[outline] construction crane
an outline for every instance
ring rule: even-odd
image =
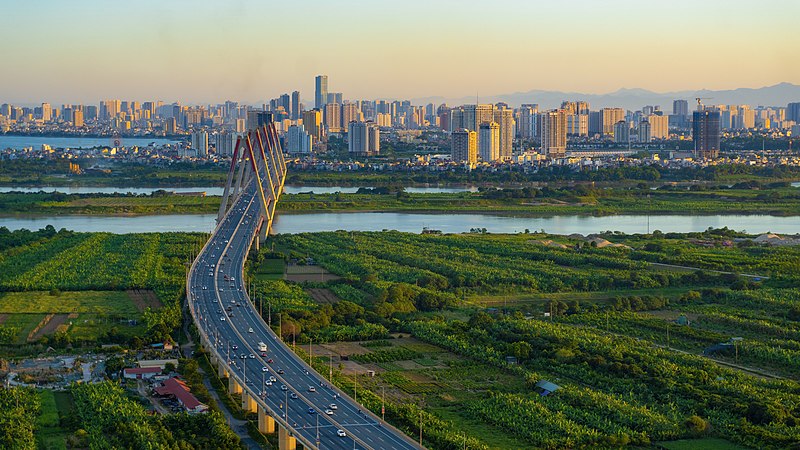
[[[696,97],[697,105],[697,109],[698,111],[702,111],[704,106],[702,102],[702,100],[712,99],[714,98],[707,97],[703,98],[699,97]]]

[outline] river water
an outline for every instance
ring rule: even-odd
[[[11,148],[19,150],[27,147],[31,147],[35,150],[39,150],[43,144],[48,145],[53,148],[69,148],[73,149],[82,148],[89,148],[107,146],[111,146],[115,147],[124,146],[128,147],[133,146],[143,147],[153,143],[160,145],[178,142],[171,139],[147,138],[116,138],[122,141],[120,145],[114,145],[114,140],[110,137],[101,138],[79,137],[57,137],[35,136],[16,136],[0,135],[0,150]]]
[[[211,196],[221,196],[223,192],[223,187],[166,187],[158,188],[126,187],[54,186],[30,187],[14,187],[0,186],[0,193],[11,192],[19,192],[34,193],[42,191],[49,192],[59,192],[69,194],[111,194],[118,193],[143,194],[148,195],[158,190],[177,192],[204,192]],[[319,194],[327,194],[339,192],[344,193],[355,193],[359,187],[286,185],[283,193],[292,194],[313,192]],[[409,193],[422,193],[433,194],[444,193],[477,192],[477,187],[468,186],[466,187],[405,187],[405,191]]]
[[[521,217],[502,215],[478,214],[433,214],[382,212],[350,213],[340,212],[304,214],[277,214],[273,229],[277,233],[293,233],[341,230],[356,231],[379,231],[384,229],[418,233],[425,227],[448,233],[466,232],[473,228],[484,228],[493,233],[512,233],[544,230],[549,233],[562,234],[580,233],[585,235],[609,230],[630,233],[646,233],[648,229],[648,217],[644,215],[626,215],[595,217],[589,216]],[[13,230],[23,228],[35,230],[52,224],[57,230],[63,228],[84,232],[104,231],[118,233],[181,231],[188,232],[207,232],[213,229],[215,222],[215,214],[196,215],[163,215],[130,217],[112,216],[63,216],[27,218],[19,217],[0,217],[0,225]],[[761,215],[705,215],[701,216],[660,215],[649,217],[649,231],[660,230],[664,232],[681,232],[702,231],[710,227],[717,228],[725,227],[754,234],[768,232],[787,234],[800,233],[800,217],[781,217]]]

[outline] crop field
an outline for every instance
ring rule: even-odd
[[[368,351],[350,358],[377,371],[375,378],[360,380],[359,394],[373,411],[380,412],[383,391],[396,424],[413,435],[421,413],[428,426],[425,442],[433,448],[644,448],[653,446],[699,448],[786,448],[800,442],[800,306],[800,247],[768,247],[753,243],[753,237],[723,229],[700,233],[639,235],[605,234],[601,237],[621,246],[591,245],[585,238],[548,235],[418,235],[406,233],[322,233],[273,236],[274,246],[289,258],[310,258],[342,279],[332,282],[307,284],[306,289],[329,289],[341,300],[287,313],[301,328],[300,340],[328,335],[321,314],[339,327],[365,320],[414,337],[414,344],[382,337],[371,341],[356,337]],[[540,396],[535,385],[544,380],[561,387],[547,396]],[[552,240],[562,246],[531,245],[531,240]],[[673,264],[687,267],[678,271],[650,264]],[[352,390],[352,372],[339,385]]]
[[[122,315],[138,316],[140,313],[125,291],[73,291],[59,292],[54,295],[46,291],[28,291],[26,292],[14,292],[0,293],[0,313],[83,313],[106,314],[116,313]]]
[[[186,267],[191,252],[199,248],[203,235],[173,233],[114,235],[106,233],[76,233],[49,227],[38,231],[0,229],[0,303],[0,313],[4,318],[0,328],[0,345],[23,344],[28,341],[56,346],[77,343],[90,345],[98,342],[123,344],[136,339],[161,339],[181,321],[179,302],[183,293]]]

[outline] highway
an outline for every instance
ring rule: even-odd
[[[260,222],[261,199],[255,179],[248,183],[220,222],[194,262],[187,278],[187,288],[190,310],[197,324],[223,362],[227,362],[230,373],[256,401],[259,407],[271,412],[279,426],[285,426],[306,447],[328,449],[417,449],[422,448],[401,432],[385,423],[329,383],[288,348],[268,326],[251,303],[242,281],[243,267]],[[266,343],[268,349],[265,353],[259,350],[259,342]],[[269,385],[270,376],[275,380]]]

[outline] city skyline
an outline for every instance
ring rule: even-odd
[[[34,103],[45,98],[54,103],[87,103],[103,98],[157,98],[167,101],[180,100],[196,104],[233,100],[254,103],[299,89],[305,103],[313,102],[314,76],[329,75],[331,92],[344,92],[346,98],[400,98],[486,96],[537,89],[600,93],[635,87],[659,92],[768,86],[781,82],[800,83],[800,61],[789,57],[781,43],[791,41],[792,20],[800,11],[800,3],[777,0],[755,7],[746,2],[672,2],[662,5],[624,0],[609,2],[571,2],[567,7],[541,2],[508,1],[490,8],[474,2],[443,2],[369,5],[361,0],[307,5],[242,2],[227,4],[147,1],[113,6],[89,0],[66,3],[9,4],[0,22],[13,42],[4,48],[4,69],[0,75],[0,98],[7,102]],[[480,25],[482,33],[466,34],[462,30]],[[270,21],[276,16],[296,18],[292,20]]]

